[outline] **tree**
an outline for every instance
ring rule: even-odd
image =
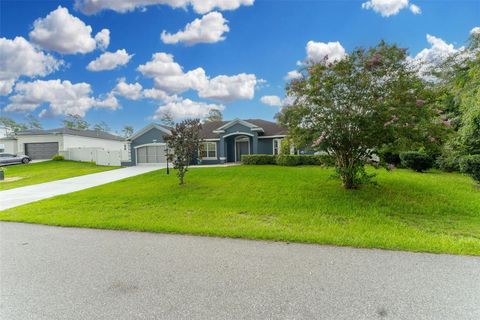
[[[167,110],[163,110],[161,113],[160,118],[160,123],[168,127],[172,127],[175,126],[175,122],[173,116],[171,112]]]
[[[200,119],[194,119],[192,120],[185,120],[175,125],[175,127],[171,131],[171,135],[164,137],[168,147],[171,151],[168,156],[170,161],[173,163],[174,167],[177,171],[177,175],[179,179],[179,184],[184,185],[184,177],[189,165],[198,151],[200,138],[199,134],[201,127]]]
[[[134,128],[131,126],[127,125],[123,127],[122,131],[123,137],[128,138],[132,136],[134,131]]]
[[[223,115],[221,111],[217,109],[210,109],[210,110],[206,118],[205,117],[205,122],[222,121],[223,119]]]
[[[66,128],[76,129],[85,130],[89,128],[90,124],[79,115],[73,114],[67,114],[62,123]]]
[[[19,123],[12,119],[8,117],[0,116],[0,125],[4,127],[5,127],[6,133],[7,135],[10,134],[20,131],[28,129],[28,128],[25,124]]]
[[[99,131],[106,132],[110,131],[110,127],[109,126],[106,122],[102,121],[101,122],[94,125],[94,130]]]
[[[389,45],[382,41],[377,46],[367,50],[359,48],[339,61],[329,64],[327,56],[322,63],[310,64],[307,68],[307,75],[300,79],[291,81],[286,90],[293,103],[282,110],[278,117],[281,123],[289,129],[289,133],[296,146],[310,146],[319,151],[325,151],[334,159],[337,172],[341,179],[345,188],[350,189],[357,187],[369,178],[365,171],[365,165],[375,151],[387,145],[409,145],[416,141],[421,141],[439,139],[433,135],[437,126],[432,120],[435,115],[431,106],[435,98],[415,71],[408,67],[406,61],[407,55],[405,50],[393,45]]]
[[[41,129],[43,128],[41,123],[34,115],[30,114],[29,113],[26,117],[28,124],[27,124],[30,129]]]

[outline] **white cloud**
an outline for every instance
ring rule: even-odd
[[[173,8],[185,8],[188,6],[192,6],[195,12],[202,14],[207,13],[215,9],[222,10],[234,10],[243,5],[248,6],[253,5],[254,0],[75,0],[75,8],[88,15],[96,13],[107,9],[122,13],[134,10],[138,8],[142,9],[148,6],[155,5],[167,5]]]
[[[261,102],[267,105],[275,107],[279,107],[283,105],[283,102],[281,98],[277,96],[273,95],[269,95],[265,96],[262,96],[260,99]]]
[[[417,14],[421,13],[420,7],[414,4],[410,4],[408,0],[369,0],[369,1],[362,3],[362,9],[371,9],[385,17],[393,16],[399,13],[403,9],[409,8],[412,13]]]
[[[94,38],[97,44],[97,47],[102,50],[106,50],[110,43],[110,31],[107,29],[103,29],[95,35],[95,38]]]
[[[0,95],[6,95],[10,93],[15,82],[19,77],[26,76],[32,78],[38,76],[45,76],[56,70],[61,66],[63,62],[56,59],[50,55],[46,54],[32,46],[27,40],[22,37],[16,37],[15,39],[11,40],[4,38],[0,38]]]
[[[138,67],[137,70],[147,77],[154,78],[155,88],[165,92],[168,95],[184,92],[188,90],[194,90],[198,92],[199,97],[213,99],[226,102],[238,99],[253,99],[255,87],[258,82],[254,74],[246,74],[244,73],[232,76],[220,75],[210,79],[203,68],[197,68],[188,72],[184,72],[182,67],[174,61],[173,55],[164,53],[156,53],[152,55],[152,60]]]
[[[51,12],[44,18],[40,18],[35,21],[33,30],[29,34],[31,41],[45,49],[59,52],[64,54],[85,53],[93,51],[96,47],[96,40],[91,36],[92,28],[88,26],[80,19],[71,15],[67,9],[60,6],[57,9]]]
[[[130,84],[126,83],[124,78],[118,80],[118,82],[116,86],[113,90],[112,92],[113,94],[121,96],[131,100],[137,100],[141,98],[142,96],[142,86],[138,82]]]
[[[289,80],[298,79],[302,77],[302,74],[298,71],[296,70],[292,70],[291,72],[290,70],[284,78],[284,80]]]
[[[346,54],[345,50],[342,45],[338,42],[331,42],[325,43],[321,42],[309,41],[306,46],[307,58],[307,62],[320,63],[326,62],[331,63],[343,59]]]
[[[167,112],[171,114],[175,119],[192,118],[203,118],[207,116],[210,110],[214,109],[223,111],[225,106],[217,104],[210,104],[203,102],[199,102],[193,101],[189,99],[180,100],[169,102],[164,105],[160,106],[156,111],[153,117],[155,119],[160,119],[163,113]]]
[[[476,34],[480,34],[480,27],[474,27],[470,32],[471,35]]]
[[[199,43],[213,43],[225,40],[224,33],[229,31],[228,22],[219,12],[210,12],[202,17],[201,19],[196,19],[186,25],[183,31],[178,31],[177,33],[173,34],[168,33],[164,30],[161,35],[161,38],[164,43],[171,44],[175,44],[181,42],[183,42],[189,45],[193,45]]]
[[[149,88],[151,89],[144,89],[143,92],[143,96],[146,98],[163,101],[164,103],[181,100],[180,96],[174,95],[169,95],[164,91],[159,89],[153,88]]]
[[[125,49],[120,49],[115,52],[106,52],[101,55],[96,59],[92,61],[88,64],[86,68],[91,71],[97,71],[112,70],[120,66],[127,64],[130,60],[133,55],[129,55]]]
[[[32,82],[19,82],[15,87],[15,94],[9,98],[10,102],[4,110],[8,112],[14,111],[23,112],[30,112],[48,103],[50,108],[47,113],[42,111],[43,114],[49,113],[53,115],[72,114],[77,114],[83,117],[87,111],[93,107],[113,109],[114,110],[119,107],[117,100],[113,95],[109,95],[104,99],[96,99],[91,96],[92,91],[90,84],[84,82],[73,84],[67,80],[62,81],[58,79],[56,80],[36,80]]]

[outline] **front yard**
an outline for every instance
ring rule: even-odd
[[[240,166],[235,167],[191,169],[186,178],[187,185],[180,187],[174,174],[167,176],[164,170],[149,173],[109,184],[0,212],[0,220],[28,222],[55,225],[158,232],[166,232],[255,239],[263,239],[373,248],[460,254],[480,255],[480,191],[469,178],[458,174],[435,172],[421,174],[406,170],[397,170],[390,172],[378,170],[376,179],[378,186],[368,185],[359,190],[343,190],[338,180],[330,179],[334,169],[315,167]]]
[[[26,165],[13,165],[2,167],[5,171],[5,181],[0,181],[0,191],[19,187],[57,180],[94,173],[115,169],[119,167],[99,166],[93,163],[68,161],[44,161],[46,162],[33,163]]]

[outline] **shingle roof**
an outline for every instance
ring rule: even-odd
[[[279,125],[273,122],[260,119],[247,119],[243,120],[259,127],[263,129],[264,131],[262,135],[264,136],[285,135],[287,134],[287,129],[282,127]],[[220,137],[220,135],[213,132],[214,130],[232,121],[214,121],[210,122],[202,123],[202,129],[199,136],[203,139],[214,139]]]
[[[121,141],[125,140],[124,138],[116,135],[110,134],[111,133],[95,130],[86,130],[66,128],[59,128],[57,129],[47,129],[49,130],[33,129],[25,130],[17,132],[16,135],[40,135],[61,134],[65,134],[79,136],[94,138]]]

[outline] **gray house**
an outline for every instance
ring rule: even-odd
[[[258,119],[250,119],[246,120],[236,119],[231,121],[217,121],[204,123],[200,135],[202,141],[199,149],[197,162],[203,164],[221,164],[229,162],[237,162],[241,160],[241,156],[245,154],[278,154],[280,151],[281,140],[285,138],[287,130],[274,122]],[[131,162],[121,164],[126,165],[131,165],[164,163],[166,160],[166,146],[164,137],[170,134],[170,128],[159,124],[150,124],[129,138],[130,144]]]

